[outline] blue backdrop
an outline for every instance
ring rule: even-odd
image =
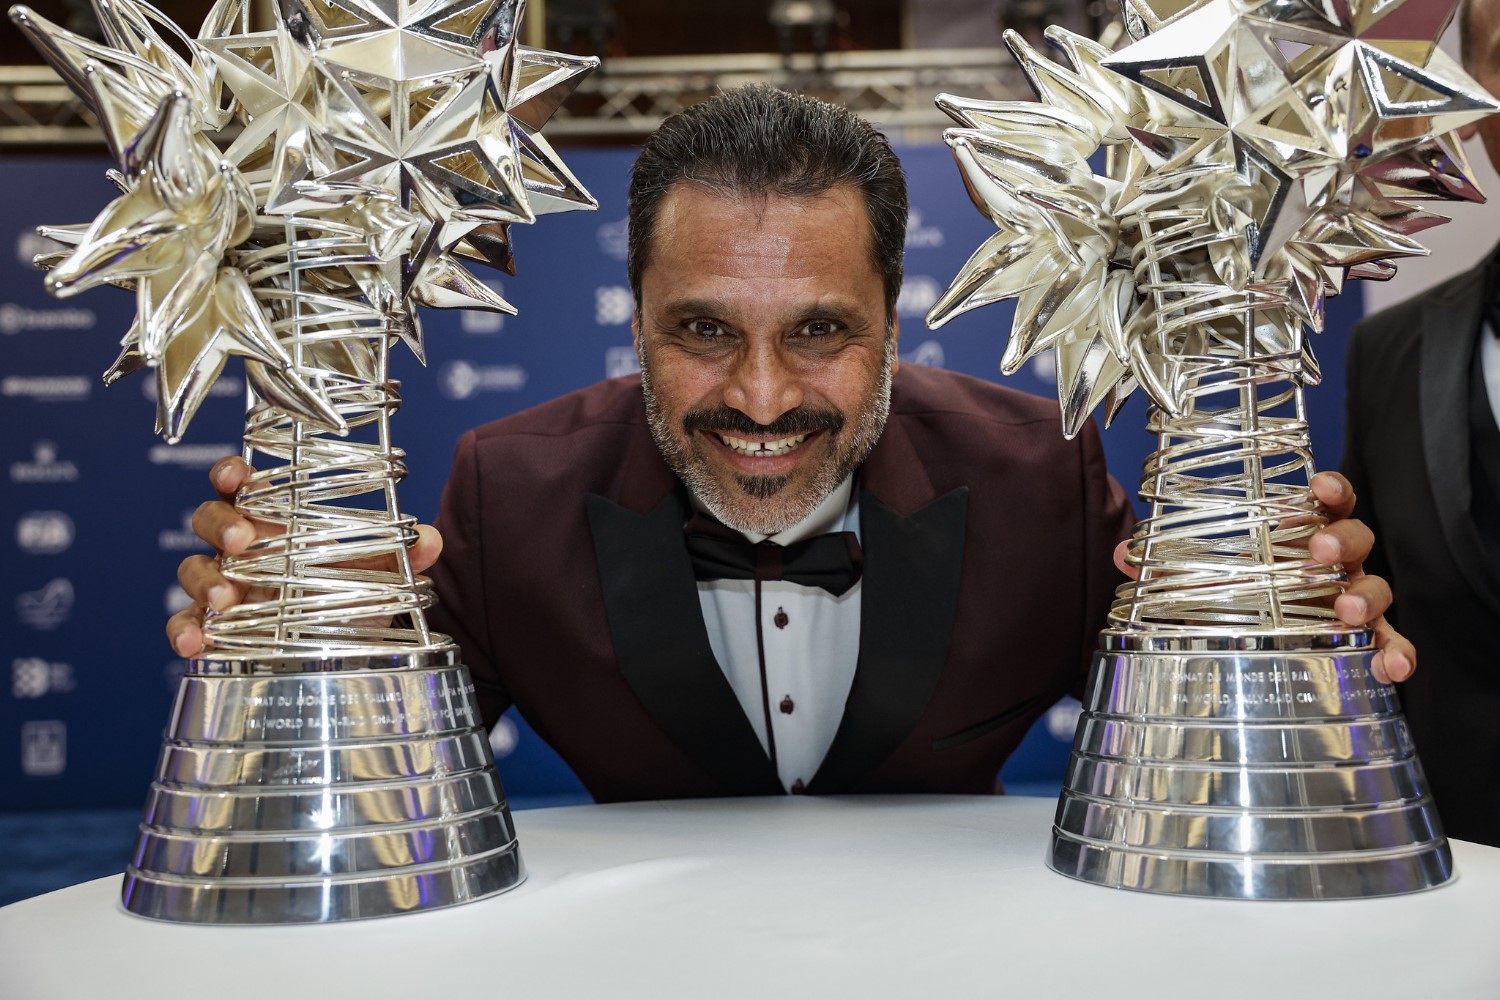
[[[204,472],[220,455],[238,452],[244,380],[233,360],[181,445],[169,448],[152,434],[154,379],[139,373],[106,390],[98,376],[113,360],[134,312],[133,295],[105,288],[63,302],[49,297],[29,260],[40,248],[35,225],[87,222],[113,195],[100,159],[0,161],[0,293],[0,530],[0,734],[0,809],[142,803],[182,664],[164,643],[162,622],[185,601],[174,581],[177,561],[200,547],[187,524],[194,508],[211,494]],[[624,268],[626,176],[633,150],[574,151],[566,159],[603,205],[599,212],[545,217],[535,226],[514,228],[519,277],[500,276],[494,284],[520,310],[519,316],[424,312],[429,368],[403,351],[392,364],[407,401],[395,424],[396,441],[408,451],[411,476],[401,491],[403,508],[427,521],[434,517],[455,439],[468,428],[605,377],[635,370],[629,335],[631,304]],[[902,359],[993,378],[1011,319],[1008,305],[978,311],[933,334],[920,318],[992,226],[970,204],[945,146],[901,148],[913,196],[900,315]],[[1359,294],[1353,291],[1333,303],[1328,331],[1316,341],[1326,385],[1309,395],[1314,445],[1322,467],[1335,468],[1340,450],[1344,337],[1360,313]],[[529,797],[582,793],[576,779],[520,719],[508,718],[491,737],[509,793]],[[1058,706],[1032,733],[1003,773],[1007,782],[1057,782],[1063,773],[1077,708]],[[1111,469],[1133,495],[1143,457],[1152,449],[1139,394],[1104,437]],[[1056,392],[1046,357],[1007,382],[1015,388],[1050,396]]]

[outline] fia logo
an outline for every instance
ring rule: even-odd
[[[516,365],[476,365],[467,361],[456,361],[447,365],[440,374],[439,385],[444,395],[453,400],[465,400],[481,392],[516,391],[525,387],[527,380],[526,370]]]
[[[52,693],[70,693],[76,688],[73,666],[67,663],[54,663],[35,657],[14,659],[12,663],[12,694],[17,699],[31,699],[40,698]]]
[[[49,631],[57,628],[69,619],[75,600],[74,587],[68,579],[57,577],[38,590],[18,595],[15,603],[17,616],[21,622],[38,631]]]
[[[599,250],[606,256],[621,261],[628,259],[628,217],[616,221],[602,224],[597,228],[596,237]]]
[[[34,511],[23,514],[17,521],[15,537],[18,547],[25,553],[35,555],[52,555],[66,551],[73,543],[75,536],[75,525],[65,512],[51,510],[47,511]]]
[[[624,286],[602,286],[595,289],[595,315],[597,324],[603,326],[623,325],[629,323],[634,311],[634,302],[629,288]]]
[[[59,460],[56,444],[49,440],[38,440],[33,447],[33,459],[29,462],[13,462],[10,467],[10,481],[14,483],[69,483],[77,481],[79,477],[78,467],[72,462]]]
[[[66,768],[66,725],[63,721],[50,720],[24,722],[21,727],[21,770],[24,775],[32,777],[48,777],[63,774]]]
[[[943,246],[944,241],[944,235],[942,230],[934,226],[924,226],[922,214],[916,209],[909,210],[905,244],[906,248],[930,248]]]
[[[194,533],[192,528],[193,508],[181,511],[180,528],[162,530],[158,534],[158,548],[164,552],[187,551],[209,551],[210,547]]]
[[[903,282],[896,305],[897,315],[909,317],[924,317],[942,294],[942,287],[933,277],[922,275],[914,275],[906,278]]]
[[[633,346],[613,346],[606,349],[605,356],[605,371],[606,377],[611,378],[635,374],[640,371],[638,356]]]
[[[85,400],[90,396],[94,380],[85,376],[7,376],[0,380],[0,395],[7,397],[22,397],[41,402],[77,402]]]
[[[0,333],[7,336],[31,330],[78,330],[91,329],[97,324],[97,316],[92,310],[75,308],[56,308],[41,310],[29,309],[13,303],[0,304]]]
[[[514,752],[518,745],[520,737],[518,728],[512,719],[502,716],[489,733],[488,741],[495,759],[503,758]]]
[[[1050,736],[1061,742],[1071,744],[1082,712],[1081,703],[1070,697],[1064,699],[1052,707],[1044,717],[1046,727]]]

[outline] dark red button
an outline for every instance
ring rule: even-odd
[[[784,714],[792,714],[794,710],[794,703],[791,697],[787,695],[780,701],[779,706],[780,711]]]
[[[789,623],[789,617],[783,609],[779,607],[773,619],[775,626],[779,629],[784,629]]]
[[[805,790],[805,785],[802,779],[798,778],[793,784],[790,790],[792,794],[802,794]]]

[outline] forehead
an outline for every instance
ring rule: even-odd
[[[872,257],[873,236],[863,194],[854,185],[839,185],[815,196],[797,197],[769,194],[748,195],[720,192],[695,183],[680,182],[672,186],[662,200],[652,234],[652,247],[642,283],[653,277],[678,283],[685,278],[714,276],[746,280],[830,278],[841,272],[848,278],[880,277]]]

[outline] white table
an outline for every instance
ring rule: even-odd
[[[1455,842],[1457,881],[1425,894],[1365,901],[1289,903],[1197,900],[1108,890],[1061,878],[1043,865],[1053,801],[1013,797],[791,798],[666,802],[534,810],[515,814],[530,879],[507,895],[443,911],[322,926],[229,928],[173,925],[137,918],[119,909],[117,877],[97,880],[0,909],[0,995],[11,1000],[193,996],[214,998],[609,998],[930,998],[1087,996],[1173,998],[1500,998],[1500,849]]]

